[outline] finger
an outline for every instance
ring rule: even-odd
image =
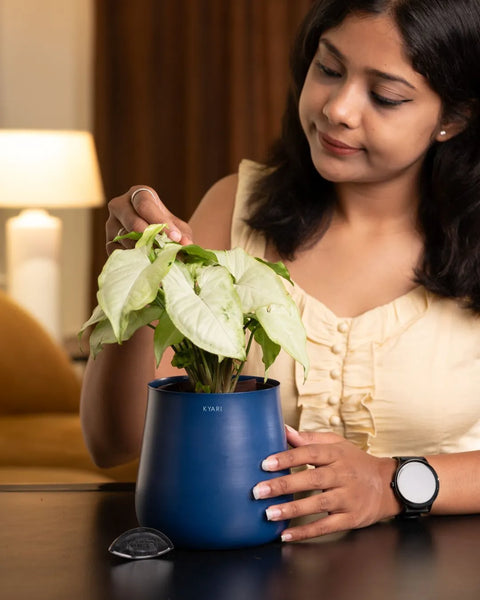
[[[109,256],[115,249],[124,248],[130,248],[134,247],[135,243],[133,240],[126,239],[120,240],[116,240],[117,237],[124,235],[128,232],[126,228],[121,225],[119,221],[115,219],[110,221],[108,228],[106,225],[106,251]],[[112,231],[115,233],[108,233]]]
[[[269,506],[265,512],[266,516],[269,521],[274,521],[289,520],[300,517],[324,513],[338,512],[340,509],[340,500],[336,490],[327,490],[329,491],[314,494],[305,498],[281,504]]]
[[[138,214],[130,201],[131,192],[129,191],[121,195],[113,198],[109,201],[108,206],[109,216],[106,225],[107,240],[114,238],[120,227],[124,227],[128,231],[134,231],[143,232],[149,223]]]
[[[178,241],[181,245],[188,245],[194,243],[193,236],[191,228],[188,224],[183,221],[172,215],[172,222],[180,233],[182,235]],[[170,233],[167,229],[167,235],[174,241]],[[170,229],[171,225],[168,226]]]
[[[318,466],[330,464],[338,458],[339,454],[338,444],[331,443],[321,444],[312,444],[300,445],[291,449],[267,457],[262,463],[262,469],[266,471],[270,472],[302,466],[309,464]]]
[[[320,443],[335,443],[345,440],[340,436],[331,432],[312,432],[304,431],[300,432],[286,424],[285,429],[288,443],[293,446],[296,447],[309,444]]]
[[[107,254],[110,255],[114,250],[124,248],[134,248],[134,241],[128,239],[117,241],[113,241],[118,235],[126,232],[137,231],[142,232],[148,224],[137,216],[130,203],[128,193],[111,200],[108,205],[109,215],[105,225],[106,245]]]
[[[130,201],[136,213],[147,223],[165,223],[167,227],[166,233],[173,241],[187,243],[192,243],[191,229],[187,224],[173,215],[161,201],[157,193],[151,188],[144,186],[136,186],[130,189]]]
[[[157,193],[151,188],[144,186],[135,186],[129,189],[129,201],[135,212],[144,222],[152,224],[153,223],[167,223],[171,214],[161,201]]]
[[[310,523],[285,529],[282,533],[281,538],[283,542],[293,542],[322,536],[338,532],[350,530],[355,527],[349,515],[345,513],[334,513],[323,516],[316,520]]]
[[[252,492],[255,499],[260,499],[273,498],[289,494],[314,490],[326,490],[337,486],[338,478],[334,470],[327,466],[315,469],[309,468],[291,474],[273,478],[260,482],[254,486]]]

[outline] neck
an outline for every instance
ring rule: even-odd
[[[417,182],[401,185],[397,182],[388,182],[384,184],[355,184],[345,183],[336,185],[337,204],[333,220],[355,228],[382,230],[416,230],[419,201],[419,192]]]

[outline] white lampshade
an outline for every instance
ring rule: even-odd
[[[93,137],[89,132],[81,131],[15,130],[0,130],[0,208],[25,208],[18,216],[7,219],[6,230],[7,289],[11,296],[33,314],[56,339],[60,339],[60,308],[59,304],[61,220],[48,214],[44,208],[71,208],[100,206],[104,201],[103,189]]]
[[[104,200],[104,194],[94,142],[91,133],[84,131],[15,130],[0,130],[0,207],[33,207],[52,208],[75,207],[91,207],[100,206]]]

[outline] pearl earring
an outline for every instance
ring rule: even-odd
[[[447,131],[446,133],[446,130],[441,130],[440,132],[440,136],[442,136],[442,137],[446,135]]]

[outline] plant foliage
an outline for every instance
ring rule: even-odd
[[[196,245],[183,246],[170,240],[164,232],[165,224],[148,226],[143,234],[132,232],[115,240],[127,238],[137,240],[134,248],[114,251],[107,260],[98,279],[97,306],[88,321],[83,325],[80,335],[90,326],[94,326],[90,339],[90,352],[95,357],[105,344],[124,343],[141,327],[150,326],[153,330],[155,357],[158,365],[166,348],[170,346],[174,349],[173,365],[186,370],[194,391],[211,393],[229,392],[234,390],[252,343],[258,343],[262,349],[265,375],[282,348],[303,366],[306,375],[308,368],[305,331],[297,308],[281,279],[291,280],[283,263],[271,263],[252,257],[240,248],[227,251],[207,250]]]

